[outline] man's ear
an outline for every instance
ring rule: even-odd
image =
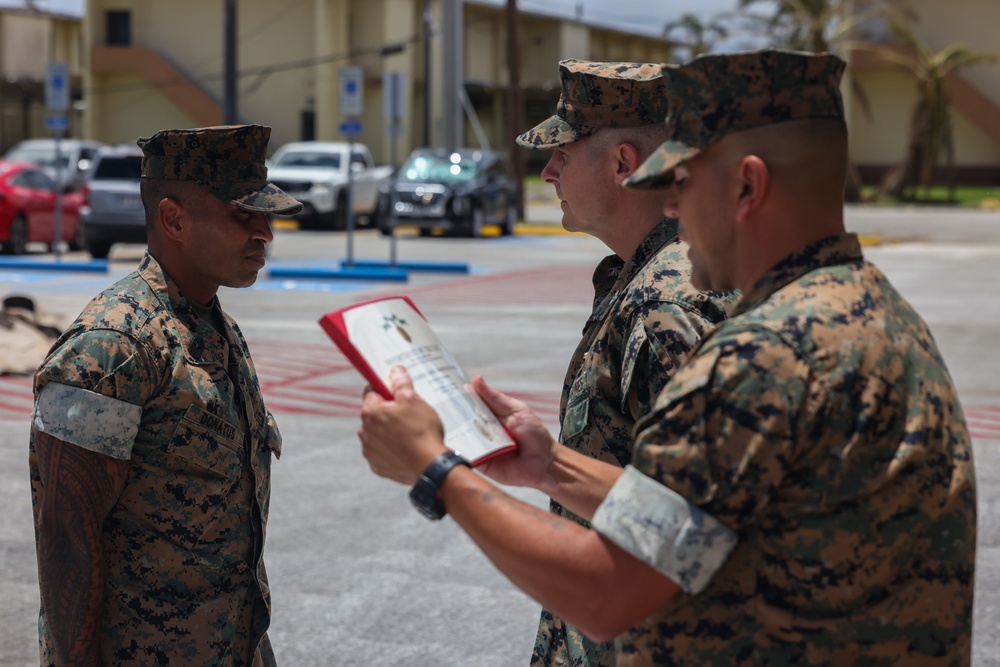
[[[616,153],[617,165],[615,176],[617,184],[621,186],[638,168],[643,162],[636,147],[629,143],[619,143]]]
[[[186,229],[186,218],[184,209],[181,203],[175,199],[168,197],[161,199],[158,205],[158,226],[167,239],[177,241],[181,239]]]
[[[766,164],[760,157],[753,155],[748,155],[740,161],[738,173],[740,191],[736,211],[736,218],[739,223],[748,219],[760,210],[766,198],[769,185],[769,171]]]

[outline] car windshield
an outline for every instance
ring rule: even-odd
[[[399,174],[399,180],[408,181],[467,181],[474,178],[480,165],[468,156],[463,156],[458,153],[454,153],[449,156],[425,155],[418,155],[411,158],[401,167]]]
[[[91,178],[98,180],[140,180],[142,156],[105,156],[98,163]]]
[[[340,154],[336,153],[296,151],[281,154],[273,163],[274,166],[325,169],[338,169],[340,166]]]

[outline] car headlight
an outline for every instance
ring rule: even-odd
[[[329,184],[325,183],[313,183],[311,190],[313,194],[321,196],[330,194],[333,189]]]

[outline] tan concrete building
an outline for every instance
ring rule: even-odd
[[[81,75],[85,52],[80,26],[82,20],[78,17],[40,10],[0,7],[0,154],[21,140],[27,138],[51,136],[46,127],[45,86],[48,62],[65,62],[69,65],[71,98],[78,101],[82,98]],[[68,135],[79,135],[82,129],[78,104],[76,109],[68,112],[71,125]]]
[[[919,39],[934,53],[955,43],[963,43],[975,51],[997,54],[998,62],[972,65],[960,69],[949,78],[948,87],[953,109],[955,153],[959,183],[1000,185],[1000,44],[995,37],[1000,21],[1000,3],[995,0],[904,0],[914,16],[910,25]],[[913,78],[900,69],[888,66],[869,54],[855,52],[850,55],[850,72],[860,85],[869,101],[871,117],[867,116],[857,98],[850,105],[851,154],[866,181],[873,182],[904,157],[911,115],[917,98]],[[876,30],[876,37],[888,44],[894,43],[889,32]]]
[[[21,9],[0,9],[0,151],[28,136],[47,136],[43,93],[46,62],[60,60],[70,64],[75,99],[69,135],[123,143],[162,127],[214,124],[222,121],[224,3],[199,0],[87,0],[82,18]],[[344,65],[362,66],[365,78],[361,141],[370,145],[379,162],[388,162],[394,151],[398,159],[423,142],[425,127],[433,145],[442,143],[446,115],[443,94],[445,48],[441,37],[450,0],[429,0],[431,25],[429,81],[424,74],[424,0],[292,0],[278,4],[259,0],[238,0],[238,115],[240,121],[267,123],[274,128],[272,146],[303,138],[340,139],[339,70]],[[526,127],[550,115],[558,95],[557,60],[571,57],[604,60],[671,61],[673,45],[663,40],[543,13],[522,11],[520,18],[522,83]],[[464,114],[464,143],[506,148],[509,137],[505,124],[507,87],[505,13],[502,0],[465,0],[462,6],[462,79],[475,115]],[[847,88],[852,156],[870,181],[902,158],[915,96],[914,84],[906,74],[854,52],[849,70],[870,100],[871,118]],[[963,68],[950,81],[955,120],[956,156],[964,182],[1000,183],[1000,62]],[[914,12],[914,32],[934,51],[959,41],[976,50],[1000,52],[991,33],[1000,22],[1000,4],[994,0],[905,0]],[[386,72],[399,72],[405,79],[405,110],[402,131],[394,145],[387,134],[382,102],[382,80]]]
[[[238,7],[238,118],[273,126],[272,146],[299,139],[340,139],[339,70],[347,64],[364,68],[364,109],[360,139],[369,145],[380,162],[389,161],[391,151],[382,104],[382,76],[388,71],[400,72],[406,81],[404,128],[395,148],[400,159],[423,142],[425,98],[428,86],[424,76],[424,24],[422,0],[300,0],[275,4],[265,0],[240,0]],[[87,0],[83,29],[89,49],[85,135],[108,142],[124,142],[163,127],[221,123],[223,90],[223,4],[198,0]],[[664,40],[536,13],[521,13],[522,79],[529,123],[551,113],[558,95],[557,59],[563,58],[669,60],[671,46]],[[498,3],[468,1],[463,4],[463,76],[476,117],[466,117],[465,144],[505,148],[504,103],[507,86],[505,12]],[[438,36],[430,47],[430,143],[441,143],[444,118],[442,79],[444,48]],[[446,0],[430,1],[435,34],[441,35]]]

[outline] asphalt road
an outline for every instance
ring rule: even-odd
[[[562,375],[589,309],[589,273],[606,251],[600,243],[580,235],[517,236],[513,238],[469,240],[405,236],[397,243],[400,260],[468,262],[470,274],[413,272],[406,283],[264,279],[250,290],[222,290],[221,299],[248,336],[268,401],[284,434],[283,457],[274,467],[271,519],[265,555],[275,600],[271,638],[280,664],[297,666],[362,665],[433,667],[526,665],[539,606],[508,583],[449,519],[432,525],[410,509],[404,488],[373,477],[360,454],[355,435],[362,383],[315,323],[323,312],[376,295],[406,293],[418,304],[468,371],[483,373],[493,384],[525,399],[554,426]],[[1000,666],[1000,501],[1000,355],[995,344],[1000,338],[1000,213],[850,209],[848,226],[867,235],[867,252],[929,322],[960,390],[974,437],[980,508],[974,665]],[[0,378],[0,456],[8,462],[0,471],[0,561],[0,666],[37,665],[36,635],[37,589],[26,462],[30,382],[22,378]],[[142,248],[116,248],[108,275],[0,270],[0,294],[31,294],[47,310],[73,315],[100,289],[135,266]],[[344,235],[282,230],[277,236],[269,259],[277,264],[333,265],[348,252]],[[386,259],[390,242],[367,231],[354,238],[353,257]],[[557,209],[536,205],[528,220],[545,224],[558,216]],[[540,493],[518,492],[526,500],[544,506]]]

